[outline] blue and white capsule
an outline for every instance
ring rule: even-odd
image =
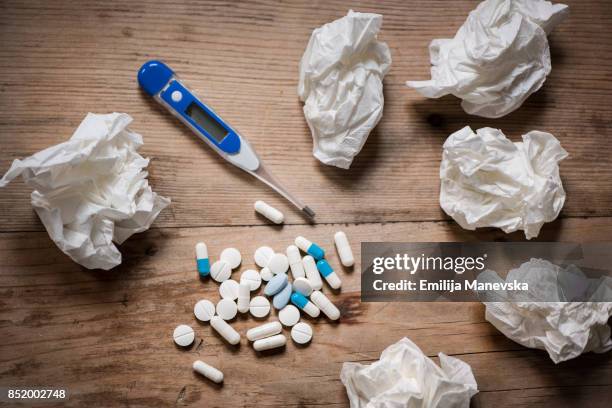
[[[333,290],[334,289],[339,289],[341,286],[341,281],[340,279],[333,269],[325,259],[317,261],[316,265],[318,270]]]
[[[319,260],[324,258],[325,254],[324,250],[316,244],[308,240],[302,236],[298,236],[295,240],[295,245],[299,248],[304,252],[312,256],[315,260]]]
[[[207,277],[210,273],[210,265],[208,253],[206,244],[204,242],[200,242],[196,244],[195,249],[196,254],[197,268],[198,272],[201,277]]]
[[[291,296],[291,302],[300,309],[302,310],[310,316],[314,318],[318,317],[320,313],[320,309],[307,299],[307,298],[298,292],[294,292]]]

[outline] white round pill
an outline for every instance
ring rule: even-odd
[[[227,248],[222,251],[220,255],[220,259],[226,261],[230,265],[231,269],[237,268],[241,263],[242,258],[240,253],[238,249],[234,248]]]
[[[267,281],[271,280],[274,276],[274,275],[270,269],[266,267],[264,267],[260,272],[260,276],[262,280],[267,282]]]
[[[195,334],[193,330],[190,326],[182,324],[176,327],[173,334],[174,342],[178,345],[182,347],[186,347],[193,343],[195,338]]]
[[[219,290],[220,294],[223,299],[228,299],[233,301],[238,298],[238,293],[239,283],[231,279],[229,279],[221,283]]]
[[[254,253],[254,257],[255,263],[259,266],[263,268],[266,267],[269,261],[275,253],[273,249],[267,246],[262,246],[257,249]]]
[[[228,262],[223,260],[219,260],[212,264],[210,271],[210,274],[213,279],[218,282],[222,282],[230,278],[231,274],[231,268]]]
[[[281,253],[277,253],[272,256],[267,266],[272,272],[274,275],[287,272],[289,266],[289,262],[287,256]]]
[[[261,286],[261,282],[262,278],[258,272],[254,270],[250,269],[249,270],[245,270],[241,275],[240,282],[248,282],[250,286],[252,292],[256,290]]]
[[[302,277],[295,279],[293,282],[293,287],[294,291],[298,292],[307,297],[313,292],[313,288],[309,280],[303,277]]]
[[[301,344],[305,344],[309,342],[312,338],[313,331],[309,324],[303,322],[299,322],[291,328],[291,336],[294,342]]]
[[[294,326],[298,322],[300,318],[300,313],[296,306],[288,305],[281,309],[278,316],[281,323],[285,326],[289,327]]]
[[[222,299],[217,303],[216,310],[217,315],[224,320],[231,320],[236,316],[237,312],[237,304],[233,300],[227,299]]]
[[[270,304],[267,298],[261,296],[257,296],[250,300],[249,310],[252,316],[260,318],[264,317],[269,314],[270,310]]]
[[[197,302],[194,308],[194,313],[197,319],[201,321],[208,322],[214,316],[215,312],[215,305],[210,301],[205,299]]]

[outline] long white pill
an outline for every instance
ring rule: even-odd
[[[254,253],[254,258],[255,262],[258,266],[262,268],[267,267],[268,263],[271,258],[275,253],[271,247],[263,246],[256,249]]]
[[[268,323],[249,329],[246,334],[247,339],[251,341],[255,341],[261,339],[275,335],[282,331],[282,326],[280,322],[276,321]]]
[[[284,220],[284,216],[282,212],[268,204],[263,201],[259,200],[254,203],[254,210],[262,215],[271,221],[276,224],[281,224]]]
[[[197,265],[197,269],[199,273],[202,277],[209,275],[210,271],[210,266],[208,253],[206,244],[204,242],[200,242],[196,244],[195,248]]]
[[[218,332],[229,344],[235,345],[240,342],[240,334],[231,326],[224,320],[220,316],[215,316],[211,319],[210,323],[214,330]]]
[[[301,344],[305,344],[309,342],[312,338],[313,332],[311,326],[304,322],[300,322],[292,327],[291,332],[291,336],[294,342]]]
[[[182,324],[176,327],[173,333],[173,338],[176,344],[182,347],[188,346],[192,344],[195,338],[195,334],[193,330],[190,326]]]
[[[236,316],[237,312],[237,306],[235,301],[230,299],[225,298],[219,301],[216,306],[216,314],[224,320],[231,320]]]
[[[329,318],[332,320],[337,320],[340,316],[340,311],[322,292],[318,291],[314,291],[310,296],[310,300]]]
[[[213,279],[218,282],[222,282],[230,278],[231,274],[231,268],[229,263],[223,260],[217,260],[211,267],[210,275]]]
[[[257,351],[262,351],[271,349],[281,347],[285,345],[287,340],[285,336],[281,334],[271,336],[263,339],[257,340],[253,343],[253,348]]]
[[[246,281],[239,284],[239,288],[237,304],[237,308],[240,313],[245,313],[249,311],[250,298],[251,286],[249,282]]]
[[[205,299],[197,302],[194,308],[194,313],[197,319],[201,321],[208,322],[215,314],[215,305],[210,301]]]
[[[196,360],[193,364],[193,370],[207,378],[215,383],[219,383],[223,382],[224,376],[222,372],[216,368],[207,364],[200,360]]]
[[[290,267],[294,280],[305,276],[305,273],[299,248],[295,245],[291,245],[287,247],[286,252]]]
[[[338,252],[341,262],[344,266],[349,267],[354,265],[354,258],[353,253],[346,235],[343,231],[338,231],[334,236],[334,240],[336,248]]]
[[[308,255],[303,258],[303,263],[306,277],[314,290],[318,290],[322,288],[323,283],[322,282],[321,276],[317,268],[315,261],[313,257]]]
[[[250,300],[249,311],[252,316],[259,318],[266,317],[269,313],[271,308],[268,299],[263,296],[257,296]]]
[[[234,248],[227,248],[222,251],[220,255],[220,259],[227,262],[230,266],[232,270],[236,268],[241,264],[242,257],[238,249]]]

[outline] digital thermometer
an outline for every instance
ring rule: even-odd
[[[224,121],[209,107],[201,101],[181,82],[172,69],[162,62],[153,60],[145,63],[138,72],[138,81],[141,87],[159,103],[167,109],[226,160],[259,179],[271,187],[306,214],[309,218],[314,218],[315,214],[311,209],[286,190],[266,169],[254,150],[249,144],[246,139]]]

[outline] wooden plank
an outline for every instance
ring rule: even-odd
[[[4,340],[0,346],[0,384],[18,386],[37,384],[67,387],[72,393],[68,406],[117,406],[152,407],[176,404],[182,406],[262,406],[285,407],[346,406],[348,402],[338,374],[344,361],[359,361],[366,364],[378,358],[385,347],[407,335],[432,358],[440,351],[459,357],[472,366],[482,393],[474,399],[475,406],[511,406],[517,401],[526,406],[543,405],[547,400],[560,407],[596,401],[612,388],[612,354],[589,355],[555,366],[543,351],[525,349],[507,339],[484,320],[484,307],[477,303],[360,303],[359,262],[354,270],[340,270],[344,285],[341,294],[329,294],[344,313],[341,322],[333,325],[324,319],[312,320],[315,336],[312,344],[302,348],[290,343],[283,351],[257,356],[244,338],[240,347],[229,347],[205,324],[196,323],[191,307],[201,298],[218,299],[218,285],[211,281],[199,282],[194,271],[193,244],[206,239],[213,260],[224,247],[235,246],[245,254],[242,269],[254,267],[251,254],[259,245],[268,244],[281,251],[297,234],[304,234],[327,249],[331,265],[339,265],[332,243],[332,235],[339,227],[347,232],[358,260],[360,241],[437,241],[522,239],[516,234],[508,236],[493,230],[468,235],[451,222],[417,222],[380,224],[270,227],[266,226],[244,227],[162,228],[135,235],[121,247],[125,262],[110,272],[84,270],[64,256],[42,232],[0,233],[0,325]],[[592,219],[565,219],[543,229],[542,240],[597,241],[608,239],[612,230],[612,217]],[[202,359],[221,368],[227,377],[224,386],[215,386],[193,374],[189,365],[196,359]],[[171,332],[178,323],[191,324],[197,331],[196,345],[181,351],[171,341]],[[233,324],[242,334],[258,323],[251,318],[239,316]]]
[[[562,216],[612,216],[609,155],[612,145],[609,96],[612,89],[610,59],[612,52],[612,8],[604,1],[569,1],[572,15],[551,34],[553,70],[542,90],[529,98],[521,109],[499,120],[488,120],[464,114],[454,96],[428,101],[403,85],[407,79],[428,79],[428,44],[431,39],[452,36],[477,1],[393,1],[317,2],[201,2],[108,0],[104,2],[28,1],[3,1],[0,58],[0,169],[6,170],[13,158],[22,157],[67,139],[87,112],[128,111],[134,118],[133,129],[145,135],[144,154],[152,158],[150,181],[157,191],[173,199],[172,206],[161,214],[156,226],[167,227],[263,224],[251,211],[252,202],[262,198],[286,212],[289,223],[304,223],[304,219],[283,200],[249,176],[229,167],[138,89],[134,75],[141,64],[149,58],[164,58],[187,82],[250,139],[272,171],[297,195],[318,212],[317,222],[377,222],[439,220],[447,219],[438,206],[438,171],[442,143],[449,134],[466,125],[500,127],[514,140],[533,128],[554,133],[571,155],[560,167],[568,197]],[[313,28],[346,14],[347,8],[384,13],[384,23],[380,38],[389,44],[394,62],[385,82],[385,115],[349,172],[319,164],[311,155],[312,143],[296,93],[298,63]],[[0,231],[39,231],[43,229],[29,205],[29,189],[19,182],[0,192]]]

